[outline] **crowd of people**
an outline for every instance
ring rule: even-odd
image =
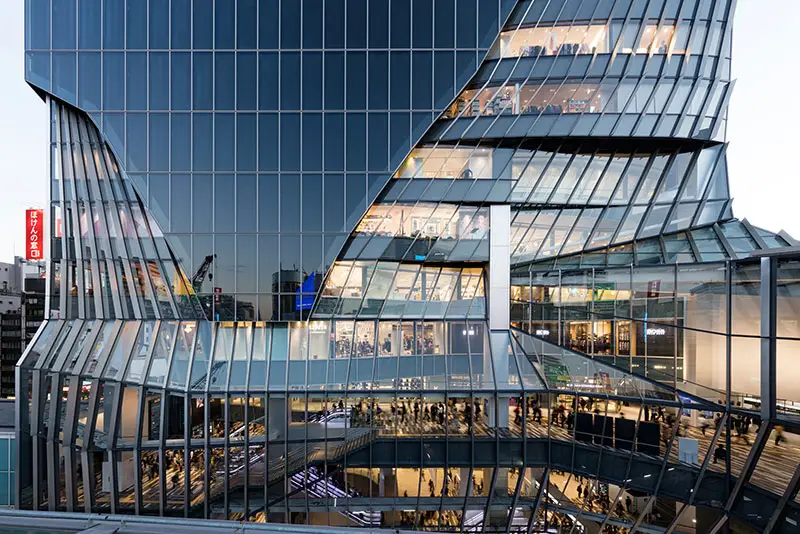
[[[335,343],[335,353],[337,358],[362,357],[374,357],[376,348],[371,335],[366,334],[360,339],[349,334],[337,336]],[[413,333],[404,333],[400,341],[401,355],[415,355],[434,354],[438,351],[434,333],[426,332],[421,335],[414,336]],[[381,355],[395,355],[396,349],[390,336],[384,336],[383,340],[379,340],[378,346]]]

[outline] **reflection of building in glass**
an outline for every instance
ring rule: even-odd
[[[287,1],[105,3],[30,1],[26,79],[47,97],[52,121],[52,170],[47,319],[18,365],[19,437],[17,500],[23,508],[385,528],[501,532],[756,531],[797,532],[800,451],[798,349],[797,241],[732,218],[724,140],[730,85],[730,2],[583,2],[579,0]]]

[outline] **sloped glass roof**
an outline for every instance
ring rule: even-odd
[[[774,233],[754,227],[746,221],[734,220],[723,223],[716,223],[710,226],[658,236],[617,246],[605,247],[533,262],[517,261],[516,272],[547,270],[562,268],[585,268],[624,265],[648,265],[684,263],[698,263],[748,258],[751,253],[756,251],[790,246],[794,244],[787,235]]]

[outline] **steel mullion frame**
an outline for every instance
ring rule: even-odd
[[[65,496],[67,511],[74,512],[77,505],[77,476],[74,463],[77,452],[74,437],[74,421],[77,417],[76,410],[76,399],[78,394],[79,384],[79,380],[74,376],[70,376],[70,385],[67,395],[66,404],[62,399],[61,403],[67,405],[60,408],[64,413],[63,439],[61,444],[64,464],[64,485],[63,489]]]
[[[794,473],[784,493],[781,497],[766,526],[764,532],[768,534],[775,530],[782,516],[787,503],[795,499],[800,485],[800,464],[795,469]]]
[[[534,98],[538,92],[547,85],[547,82],[551,77],[552,72],[559,57],[568,57],[568,55],[562,56],[561,53],[561,45],[559,49],[546,76],[539,85],[539,90],[534,94]],[[566,70],[567,74],[561,78],[561,82],[558,84],[558,88],[553,92],[556,93],[566,84],[569,77],[569,69],[575,64],[577,56],[581,54],[571,54],[572,58]],[[543,111],[533,118],[533,120],[526,133],[525,137],[527,137],[532,131],[541,118],[544,113]],[[564,113],[562,113],[557,115],[547,134],[543,135],[546,137],[549,136],[558,120]],[[577,19],[577,14],[578,10],[576,10],[576,16],[572,18],[568,25],[563,25],[571,30],[575,27],[575,23]],[[578,86],[572,94],[574,95],[582,86],[584,81],[588,76],[588,66],[587,68],[587,74],[585,75],[580,83],[576,84]],[[525,82],[520,87],[524,86],[530,79],[530,75],[533,71],[532,68]],[[563,11],[567,4],[568,3],[564,2],[560,11],[559,16]],[[582,7],[587,0],[580,0],[579,9]],[[511,127],[518,121],[514,121],[511,126],[507,129],[506,134],[510,131]],[[570,130],[571,132],[574,128],[574,124]],[[593,13],[596,12],[597,4]],[[591,66],[593,60],[589,62]],[[519,115],[522,116],[521,109]],[[582,113],[577,115],[580,117]],[[593,56],[596,57],[596,52]],[[534,1],[530,3],[533,5]],[[555,192],[554,188],[553,194]]]
[[[65,201],[69,206],[69,210],[65,210],[63,216],[65,221],[69,218],[71,223],[66,226],[72,230],[62,237],[66,239],[72,238],[74,242],[74,256],[69,257],[69,248],[67,248],[65,257],[68,258],[68,264],[74,265],[74,282],[77,289],[75,297],[78,305],[78,317],[86,317],[86,286],[83,278],[85,267],[83,255],[82,232],[80,225],[80,218],[77,200],[76,175],[74,157],[72,150],[73,144],[71,126],[71,114],[66,116],[67,110],[63,109],[65,116],[60,123],[59,133],[61,134],[60,143],[62,166],[62,181],[66,178],[64,170],[69,169],[69,177],[72,200]],[[69,310],[64,310],[68,314]]]
[[[119,480],[118,469],[116,455],[118,454],[117,449],[117,433],[124,390],[123,382],[116,382],[114,389],[113,396],[109,399],[104,389],[104,403],[110,400],[111,408],[110,413],[112,415],[108,433],[108,447],[107,451],[110,461],[112,489],[110,497],[111,514],[118,513],[119,507],[119,490],[117,481]]]
[[[635,53],[625,53],[621,51],[622,45],[625,35],[625,29],[631,21],[631,16],[634,6],[634,2],[629,2],[628,8],[623,18],[615,20],[621,20],[620,26],[620,33],[615,44],[609,41],[609,47],[612,51],[605,71],[601,77],[597,87],[601,87],[610,77],[609,73],[612,66],[621,54],[625,65],[621,67],[621,73],[618,79],[615,75],[612,79],[617,79],[616,85],[612,90],[607,103],[600,112],[597,120],[590,129],[589,136],[594,136],[598,125],[606,115],[611,113],[608,109],[608,103],[614,98],[618,96],[622,84],[626,77],[625,71]],[[633,42],[638,42],[644,29],[646,19],[643,18]],[[628,102],[634,97],[633,91],[622,107],[625,109]],[[615,0],[610,12],[612,13],[617,6],[620,0]],[[609,18],[609,30],[611,25],[613,18]],[[614,126],[612,126],[610,131],[613,132]],[[622,7],[626,1],[622,0]],[[647,6],[652,0],[648,0]],[[621,117],[623,112],[619,112]]]
[[[701,72],[699,65],[693,69],[694,73],[690,75],[687,72],[687,66],[691,60],[692,55],[691,42],[703,24],[697,24],[697,19],[693,16],[689,16],[690,25],[689,34],[687,37],[687,44],[684,54],[683,63],[676,76],[673,88],[668,96],[664,107],[664,111],[657,120],[653,130],[657,132],[668,116],[668,110],[679,93],[682,81],[693,84],[696,80]],[[674,134],[677,127],[683,117],[683,110],[691,95],[692,90],[690,86],[688,91],[686,100],[680,110],[674,123],[670,129],[670,134]]]
[[[666,228],[670,223],[675,215],[680,205],[690,204],[695,201],[682,202],[682,198],[689,180],[691,173],[697,170],[701,152],[705,150],[714,149],[709,147],[703,147],[693,152],[684,172],[680,178],[680,182],[677,190],[659,231],[659,235],[676,233],[682,231],[678,229],[666,233]],[[693,221],[700,207],[700,202],[694,209],[696,211],[692,217]],[[712,169],[712,178],[713,176],[713,167]],[[702,180],[702,177],[697,178]],[[709,182],[712,180],[709,177]]]
[[[630,474],[638,444],[638,433],[639,427],[644,411],[645,403],[643,395],[639,400],[639,409],[637,417],[634,423],[634,432],[630,450],[629,450],[627,463],[624,480],[628,480],[630,478]],[[599,527],[600,532],[612,519],[611,516],[613,508],[613,504],[612,507],[604,520]],[[618,494],[617,502],[621,499],[622,491],[627,491],[628,484],[627,482],[619,489],[621,490]]]
[[[681,3],[678,9],[678,16],[675,20],[671,37],[664,54],[656,54],[653,50],[656,45],[656,39],[659,30],[669,25],[666,16],[666,3],[662,4],[661,13],[656,24],[655,34],[642,69],[642,74],[640,79],[640,83],[646,79],[650,79],[655,80],[653,88],[644,105],[643,111],[640,113],[631,129],[631,135],[635,137],[635,133],[639,128],[644,118],[647,113],[647,109],[653,102],[659,89],[667,78],[664,73],[667,69],[667,64],[671,58],[670,48],[676,39],[681,13],[685,0],[680,0]],[[658,76],[647,78],[647,70],[654,56],[658,56],[661,60]],[[662,115],[666,114],[666,104],[661,112],[656,113],[657,117],[650,129],[648,136],[653,135],[656,131]],[[674,84],[672,90],[676,89]]]
[[[73,143],[74,147],[84,158],[74,158],[80,172],[76,173],[75,178],[81,175],[81,181],[85,182],[85,198],[79,200],[83,204],[87,218],[87,235],[85,241],[89,246],[89,267],[93,281],[93,287],[97,288],[92,297],[95,303],[95,313],[98,318],[105,317],[102,297],[101,280],[98,263],[102,259],[94,230],[94,226],[91,222],[94,218],[90,191],[97,193],[99,198],[99,188],[96,183],[96,175],[91,173],[86,163],[93,162],[92,157],[86,157],[84,148],[88,141],[87,129],[85,121],[79,121],[75,127],[78,131],[79,140]],[[102,210],[102,201],[100,200],[100,205]]]
[[[701,485],[716,444],[722,433],[723,428],[726,428],[726,422],[728,417],[728,413],[723,412],[721,416],[722,418],[716,429],[698,473],[697,479],[690,493],[689,499],[681,508],[666,530],[665,534],[671,534],[676,528],[684,510],[693,505],[696,496]]]
[[[100,379],[91,379],[91,390],[88,402],[88,416],[84,428],[84,433],[82,449],[84,496],[84,512],[91,513],[96,507],[94,487],[95,481],[93,466],[90,466],[88,460],[88,451],[91,449],[94,453],[94,435],[99,406],[98,397],[100,385]]]
[[[609,60],[606,66],[604,73],[597,78],[601,81],[597,83],[594,94],[599,90],[603,82],[608,76],[608,72],[616,56],[615,51],[606,53],[603,55],[609,55]],[[579,89],[585,84],[590,77],[591,68],[597,60],[597,57],[600,53],[596,51],[592,55],[591,59],[584,75],[579,85]],[[607,31],[609,31],[609,50],[615,45],[610,42],[610,27],[613,19],[611,15],[619,0],[614,0],[610,10],[608,19],[596,19],[606,23]],[[568,137],[572,136],[580,120],[587,114],[586,109],[578,114],[577,118],[572,126],[566,136]],[[597,14],[600,2],[597,2],[588,23],[590,27]],[[601,114],[605,110],[601,110]],[[597,125],[595,124],[592,129]]]
[[[505,529],[506,534],[510,532],[517,507],[518,501],[523,483],[526,470],[524,466],[525,462],[523,460],[523,466],[517,466],[518,472],[518,478],[512,499],[510,507],[508,511],[507,521]],[[525,434],[524,425],[525,419],[523,416],[523,437]],[[523,443],[523,455],[525,451],[525,447]],[[527,405],[523,400],[523,406]]]
[[[639,54],[634,51],[629,57],[625,70],[626,72],[634,57],[644,55],[640,74],[625,72],[621,75],[619,82],[619,88],[628,79],[634,80],[630,96],[617,114],[619,115],[611,128],[609,137],[615,137],[619,135],[618,131],[625,115],[631,115],[636,117],[627,136],[630,137],[636,137],[635,132],[641,122],[643,117],[647,114],[647,109],[662,77],[648,78],[645,74],[654,54],[651,51],[653,44],[652,42],[648,51],[644,54]],[[657,80],[653,82],[653,88],[644,103],[642,111],[638,113],[627,113],[631,105],[638,106],[638,104],[632,104],[636,99],[639,88],[646,84],[648,80]],[[653,0],[649,0],[645,11],[645,16],[642,20],[635,42],[640,41],[646,28],[648,27],[648,23],[651,19],[646,18],[646,12]],[[660,27],[660,21],[655,24],[656,30]]]
[[[625,206],[625,211],[618,224],[616,229],[609,240],[606,248],[614,247],[631,242],[635,241],[637,236],[639,227],[644,221],[647,214],[647,209],[650,204],[648,203],[640,221],[634,230],[631,239],[626,239],[619,242],[617,240],[620,232],[634,208],[643,206],[636,204],[636,200],[652,167],[660,156],[665,155],[656,150],[650,153],[634,189],[631,193],[630,200]],[[666,157],[671,157],[668,152]]]
[[[764,420],[755,439],[746,459],[741,472],[737,478],[735,485],[729,496],[724,508],[725,513],[730,513],[740,497],[741,492],[746,483],[750,478],[753,472],[772,431],[775,425],[770,421]],[[728,418],[728,423],[730,423],[731,418]],[[731,450],[730,445],[726,449]],[[730,435],[730,430],[727,434]]]
[[[727,123],[727,112],[730,100],[737,80],[732,80],[727,83],[727,88],[720,102],[717,116],[714,122],[710,136],[712,140],[716,138],[723,123]]]
[[[688,228],[693,228],[699,225],[699,220],[706,205],[714,200],[710,200],[709,197],[713,188],[713,185],[718,169],[721,169],[720,165],[725,166],[726,164],[726,157],[728,146],[728,142],[720,145],[721,147],[712,167],[710,168],[709,177],[702,194],[699,199],[699,204],[694,216]],[[726,183],[728,179],[727,171],[725,177]]]
[[[745,228],[748,233],[756,243],[760,250],[765,250],[770,248],[752,224],[747,220],[749,219],[745,218],[740,221]]]
[[[543,499],[543,494],[548,494],[547,487],[549,483],[550,472],[549,461],[547,466],[544,470],[541,480],[539,483],[539,489],[533,509],[530,522],[529,522],[527,534],[532,534]],[[550,418],[548,418],[548,426],[549,428]],[[548,443],[550,440],[549,435],[548,437]],[[545,511],[545,519],[546,517],[546,509]]]
[[[487,81],[476,93],[475,97],[469,102],[465,108],[456,119],[460,118],[464,118],[464,114],[471,104],[483,90],[485,90],[492,81],[492,76],[499,68],[500,64],[504,58],[500,56],[497,61],[492,72],[488,77]],[[539,17],[533,24],[530,28],[538,29],[547,8],[550,4],[551,0],[546,0],[547,4]],[[479,114],[472,119],[471,123],[467,126],[459,137],[463,139],[476,122],[482,116]],[[506,84],[516,68],[520,63],[523,56],[517,56],[514,66],[510,71],[509,77],[505,81]],[[534,60],[526,80],[530,78],[530,74],[538,63],[541,56],[540,53]],[[439,139],[445,136],[455,123],[455,119],[444,131],[439,134]],[[523,21],[529,12],[533,5],[533,2],[529,2],[526,10],[522,17],[521,21]],[[463,89],[456,94],[456,98],[452,101],[457,103],[457,97],[463,93],[469,85],[469,80]],[[491,48],[499,43],[500,35],[502,33],[502,26],[501,29],[494,41]],[[518,31],[523,23],[524,22],[520,22],[513,31],[515,36]],[[564,6],[563,4],[559,11],[559,15],[563,12]],[[438,122],[444,116],[442,115],[434,122]],[[516,119],[512,125],[515,124],[518,119]],[[436,147],[439,143],[437,140]],[[518,7],[521,4],[517,4]],[[488,131],[488,128],[484,131]],[[506,59],[512,59],[510,58],[505,58]],[[461,143],[459,142],[456,146]]]
[[[644,229],[650,214],[654,211],[655,207],[665,205],[656,203],[656,199],[667,180],[672,169],[677,163],[680,147],[669,154],[668,159],[657,181],[650,197],[647,201],[646,209],[641,219],[633,236],[634,241],[642,240],[647,238],[640,235]],[[664,224],[663,220],[661,225],[655,235],[659,235]]]
[[[122,292],[120,298],[129,298],[132,305],[134,318],[141,319],[145,318],[140,304],[138,291],[134,282],[130,263],[134,260],[126,240],[125,231],[121,221],[119,209],[121,204],[129,205],[124,193],[124,184],[119,166],[112,165],[113,155],[108,147],[102,144],[103,148],[98,155],[101,160],[105,174],[109,182],[109,188],[113,197],[109,201],[109,211],[114,217],[113,223],[118,233],[116,240],[118,246],[122,248],[117,253],[125,253],[123,257],[114,260],[120,260],[124,271],[125,281],[128,287],[129,297]],[[127,315],[127,306],[123,306],[123,315]],[[120,193],[117,189],[121,190],[123,198],[118,198]],[[112,250],[117,247],[112,246]]]
[[[731,260],[739,259],[739,257],[728,241],[723,232],[720,226],[719,222],[715,222],[711,227],[726,253]],[[730,292],[729,297],[730,299]]]

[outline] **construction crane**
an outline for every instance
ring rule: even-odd
[[[203,262],[199,267],[191,279],[191,283],[195,293],[200,293],[201,287],[207,275],[209,280],[213,280],[213,273],[209,272],[216,257],[216,254],[206,256]]]

